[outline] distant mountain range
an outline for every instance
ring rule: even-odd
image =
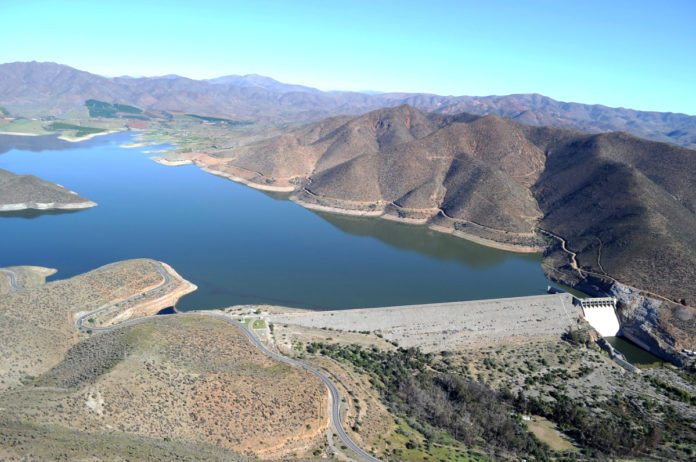
[[[321,93],[318,89],[306,86],[283,83],[269,77],[263,76],[256,74],[248,74],[243,76],[237,75],[231,75],[205,80],[208,82],[216,84],[240,86],[241,87],[257,87],[276,92],[284,93],[293,92],[306,92]]]
[[[148,110],[189,112],[230,117],[242,120],[269,122],[280,125],[305,123],[340,114],[361,114],[383,107],[394,107],[407,104],[425,111],[447,114],[466,112],[480,115],[491,114],[511,118],[530,125],[568,127],[591,132],[623,131],[645,138],[696,148],[696,117],[682,114],[640,111],[602,106],[560,102],[541,95],[533,94],[498,96],[442,96],[429,94],[393,93],[324,92],[304,86],[286,84],[259,75],[227,76],[205,81],[195,80],[173,75],[135,78],[127,77],[106,78],[54,63],[19,62],[0,65],[0,105],[12,114],[25,116],[48,115],[60,116],[72,110],[81,109],[87,99],[133,105]]]

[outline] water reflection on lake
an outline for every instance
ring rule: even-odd
[[[165,261],[200,288],[176,305],[180,310],[263,303],[330,309],[381,306],[541,294],[549,284],[540,267],[540,255],[516,254],[482,246],[420,227],[376,219],[349,217],[312,212],[278,195],[266,194],[204,172],[194,166],[167,167],[151,161],[143,151],[159,148],[148,147],[125,149],[119,146],[133,141],[130,133],[98,137],[80,144],[57,142],[54,146],[44,137],[24,137],[21,146],[7,142],[0,156],[0,167],[20,174],[29,173],[60,184],[99,204],[93,208],[67,213],[15,212],[0,216],[0,266],[35,265],[57,268],[59,272],[52,278],[65,278],[117,260],[146,257]],[[0,136],[0,153],[6,137]]]

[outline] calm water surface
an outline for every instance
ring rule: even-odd
[[[200,288],[180,301],[176,309],[204,309],[240,304],[267,303],[301,307],[338,309],[542,294],[549,283],[540,267],[540,255],[522,255],[491,249],[422,228],[380,220],[318,214],[275,195],[270,195],[206,173],[194,166],[167,167],[151,161],[143,151],[154,147],[123,149],[120,145],[132,142],[132,135],[125,133],[96,138],[81,144],[56,143],[45,137],[25,138],[19,143],[11,137],[0,137],[0,167],[21,174],[32,174],[63,185],[100,204],[94,208],[68,213],[43,213],[29,212],[0,214],[0,266],[37,265],[59,269],[53,279],[67,278],[117,260],[144,257],[165,261]]]
[[[662,359],[643,349],[624,337],[605,337],[608,342],[617,350],[623,354],[628,362],[640,368],[658,367],[666,363]]]

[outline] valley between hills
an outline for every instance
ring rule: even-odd
[[[444,97],[420,94],[365,94],[320,91],[250,75],[199,81],[181,78],[104,78],[52,63],[0,64],[0,131],[28,135],[60,135],[64,142],[135,129],[142,144],[171,143],[172,150],[153,151],[153,160],[171,166],[194,164],[210,173],[272,193],[284,194],[304,207],[324,212],[403,222],[507,250],[543,254],[542,268],[549,279],[591,295],[615,297],[622,335],[673,364],[642,370],[622,367],[598,346],[598,337],[569,294],[474,302],[470,305],[381,308],[320,313],[270,305],[239,305],[212,311],[156,315],[197,288],[164,262],[146,259],[120,261],[70,278],[44,282],[56,270],[27,266],[3,267],[0,276],[0,337],[3,359],[0,371],[0,458],[89,458],[111,453],[114,459],[232,460],[330,458],[338,460],[551,460],[633,458],[689,460],[695,455],[696,247],[696,117],[556,102],[536,94],[499,97]],[[0,170],[0,210],[89,207],[96,204],[62,187],[36,178]]]

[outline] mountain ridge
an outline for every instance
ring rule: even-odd
[[[619,132],[593,134],[567,128],[527,126],[513,119],[487,115],[425,113],[407,105],[351,116],[335,117],[289,130],[277,136],[213,154],[212,158],[194,154],[191,159],[210,170],[261,189],[276,188],[292,192],[291,199],[310,209],[353,215],[371,216],[423,225],[490,245],[518,251],[545,251],[544,270],[551,279],[594,293],[607,293],[618,283],[637,288],[666,302],[659,323],[645,334],[666,355],[678,356],[680,349],[694,349],[696,328],[692,323],[674,323],[667,314],[677,306],[696,316],[696,294],[692,282],[696,276],[696,193],[690,173],[696,171],[696,151]],[[545,238],[544,233],[557,236],[564,244]]]
[[[286,84],[264,76],[241,76],[243,85],[226,84],[175,76],[128,78],[107,78],[55,63],[17,62],[0,64],[0,104],[16,116],[35,116],[47,112],[56,117],[81,107],[84,101],[91,98],[103,101],[130,104],[150,110],[192,112],[231,117],[251,121],[269,122],[277,125],[300,124],[320,120],[328,116],[344,114],[357,115],[383,107],[392,107],[408,104],[424,111],[451,114],[466,112],[481,115],[490,114],[513,118],[528,125],[545,126],[564,126],[590,132],[625,131],[636,136],[696,148],[696,116],[676,113],[666,113],[557,101],[539,94],[519,94],[499,96],[445,96],[423,93],[396,93],[324,92],[300,85]],[[254,78],[263,84],[253,84]]]

